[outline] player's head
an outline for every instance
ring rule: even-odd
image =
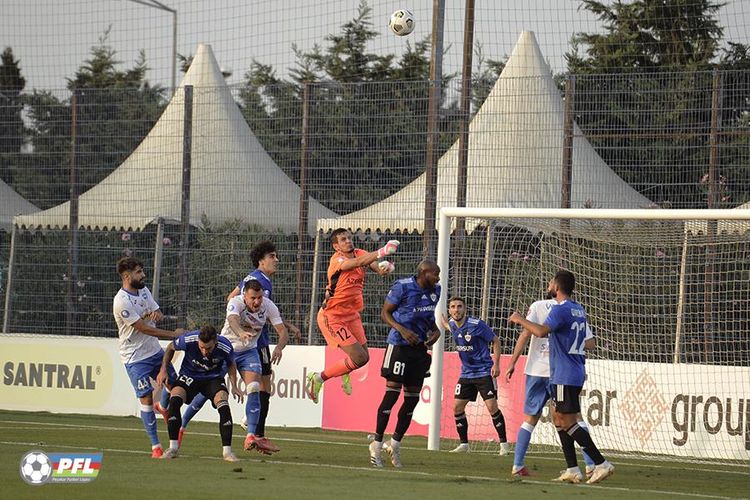
[[[336,228],[331,235],[330,240],[333,247],[337,252],[350,253],[354,251],[354,245],[351,232],[344,228]]]
[[[145,273],[142,262],[132,257],[121,257],[117,263],[117,271],[123,282],[123,284],[139,290],[145,287]]]
[[[448,312],[451,318],[457,321],[461,321],[465,317],[466,313],[466,308],[465,301],[462,297],[454,296],[448,299]]]
[[[575,287],[575,277],[570,271],[564,270],[560,270],[555,274],[554,278],[550,281],[548,289],[548,296],[551,298],[558,298],[559,295],[569,296],[572,294]]]
[[[199,350],[204,357],[208,357],[213,351],[218,341],[218,335],[216,329],[210,325],[206,325],[201,327],[198,338],[199,342],[198,341]]]
[[[270,275],[277,271],[278,259],[277,250],[275,244],[269,240],[265,240],[260,242],[252,248],[250,255],[253,266],[268,275]]]
[[[440,269],[436,262],[429,260],[423,260],[418,264],[416,278],[418,283],[424,288],[432,288],[439,282],[440,276]]]
[[[262,286],[258,280],[251,278],[244,283],[243,299],[246,306],[251,312],[257,312],[261,307],[264,295]]]

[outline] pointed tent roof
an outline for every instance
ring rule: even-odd
[[[523,207],[555,208],[561,205],[561,173],[564,132],[564,104],[533,33],[523,31],[505,67],[484,103],[471,122],[469,128],[467,188],[467,207]],[[581,207],[588,202],[597,208],[644,208],[650,201],[633,189],[607,166],[576,126],[573,144],[572,207]],[[395,194],[369,207],[338,218],[319,220],[319,228],[325,230],[342,227],[358,230],[423,230],[425,179],[424,173]],[[455,206],[457,197],[458,140],[438,162],[437,207]]]
[[[201,44],[180,86],[194,85],[193,102],[190,212],[190,224],[199,226],[204,215],[212,222],[240,219],[274,230],[297,232],[300,189],[275,163],[265,151],[246,123],[225,82],[209,45]],[[81,227],[87,228],[140,230],[155,219],[180,220],[183,152],[184,91],[178,90],[152,130],[131,155],[107,177],[79,198],[79,219]],[[64,228],[68,223],[69,201],[36,214],[16,217],[15,224],[26,227]],[[308,231],[315,232],[317,218],[337,216],[310,197]]]
[[[20,214],[27,214],[39,211],[39,208],[29,202],[4,182],[0,179],[0,229],[9,230],[12,226],[12,222],[14,217]]]

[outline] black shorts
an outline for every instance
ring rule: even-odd
[[[210,379],[198,380],[182,374],[180,374],[174,386],[182,387],[186,392],[186,398],[185,403],[189,404],[198,393],[203,394],[215,407],[214,400],[215,395],[221,391],[229,392],[227,388],[223,377],[218,377]]]
[[[271,354],[269,346],[257,347],[261,363],[261,376],[267,376],[272,374]]]
[[[493,399],[497,399],[497,389],[496,380],[490,376],[476,378],[460,378],[455,386],[454,399],[461,400],[475,401],[477,394],[481,395],[484,401]]]
[[[381,368],[381,376],[389,381],[401,383],[407,387],[411,387],[422,386],[424,379],[428,377],[431,361],[431,357],[423,343],[417,346],[400,346],[388,344],[384,356],[383,364]]]
[[[558,413],[569,414],[576,414],[581,411],[580,402],[580,394],[583,387],[577,386],[549,384],[550,397],[556,410]]]

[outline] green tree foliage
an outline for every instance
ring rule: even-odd
[[[25,130],[22,118],[23,105],[21,95],[26,83],[19,66],[20,61],[15,59],[11,47],[6,47],[0,58],[0,179],[12,185],[12,166],[17,160],[24,142]]]
[[[575,118],[609,166],[654,202],[677,208],[703,208],[707,202],[705,178],[709,165],[711,108],[714,69],[721,71],[721,79],[719,168],[720,172],[719,206],[733,206],[747,200],[749,189],[747,169],[747,138],[735,133],[745,129],[748,104],[745,98],[748,83],[745,70],[750,63],[746,46],[730,43],[728,48],[721,48],[723,31],[716,17],[722,5],[708,0],[637,0],[607,4],[593,0],[581,0],[581,8],[595,14],[603,24],[603,32],[577,34],[572,38],[573,50],[566,55],[570,73],[575,74]]]
[[[80,193],[96,184],[114,170],[135,148],[143,139],[159,117],[165,105],[163,88],[151,86],[145,78],[147,67],[143,51],[131,69],[120,70],[115,51],[107,44],[107,32],[96,46],[92,47],[90,56],[68,81],[68,92],[65,98],[58,92],[35,92],[25,97],[31,124],[30,140],[33,152],[28,155],[18,179],[19,191],[42,208],[53,206],[67,199],[69,171],[73,157],[71,153],[72,93],[77,92],[76,161]]]
[[[407,44],[405,52],[399,57],[391,54],[379,55],[369,52],[366,45],[381,33],[372,28],[372,10],[363,0],[354,19],[344,24],[338,32],[327,37],[325,47],[316,44],[308,53],[295,48],[297,66],[290,69],[290,79],[280,79],[271,66],[255,61],[245,76],[245,84],[239,96],[244,115],[253,131],[274,160],[294,180],[298,182],[302,139],[302,116],[304,89],[307,82],[309,111],[307,144],[310,194],[341,214],[365,207],[395,192],[424,171],[429,80],[429,39]],[[455,102],[443,98],[439,121],[441,135],[438,154],[442,155],[454,140],[458,122]],[[452,74],[443,77],[444,90],[452,78]]]

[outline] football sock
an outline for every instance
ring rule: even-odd
[[[152,405],[141,405],[141,409],[140,414],[144,427],[153,447],[160,444],[157,432],[157,426],[155,413]]]
[[[393,407],[397,401],[401,391],[399,389],[387,387],[377,413],[375,439],[375,441],[382,442],[385,431],[388,424],[389,418]]]
[[[265,424],[269,409],[270,393],[265,391],[260,391],[260,413],[257,425],[255,434],[259,437],[263,437],[265,433]]]
[[[400,442],[408,429],[412,420],[413,412],[419,401],[419,393],[414,393],[404,392],[404,396],[402,404],[398,414],[398,418],[395,430],[391,438]]]
[[[587,454],[585,450],[582,449],[582,451],[583,459],[587,467],[593,467],[595,464],[592,458]],[[578,422],[579,428],[580,427],[587,432],[588,432],[588,428],[586,423],[582,421]]]
[[[324,369],[320,375],[323,381],[349,373],[358,368],[358,367],[348,356],[335,362]]]
[[[224,446],[231,446],[233,427],[231,412],[229,404],[227,401],[220,401],[217,405],[217,410],[219,414],[219,428],[223,447]]]
[[[192,419],[198,412],[203,406],[207,400],[204,395],[199,393],[195,396],[191,402],[187,407],[182,417],[182,427],[186,428]]]
[[[260,399],[259,392],[248,392],[245,408],[245,413],[247,421],[247,434],[255,434],[260,415]]]
[[[557,426],[557,430],[568,469],[570,469],[578,466],[573,438],[563,429]]]
[[[495,428],[497,432],[500,442],[507,442],[507,440],[504,416],[499,409],[495,414],[491,415],[492,420]]]
[[[586,430],[582,428],[576,423],[565,432],[571,437],[571,439],[578,443],[584,453],[588,454],[595,464],[598,465],[604,462],[604,458],[603,457],[594,443],[590,435]]]
[[[518,432],[514,455],[514,466],[518,467],[522,467],[525,461],[525,457],[530,443],[531,436],[535,426],[526,422],[523,422]]]
[[[454,415],[455,419],[455,423],[458,435],[461,443],[468,443],[468,421],[464,412]]]
[[[171,396],[169,403],[169,415],[167,424],[170,441],[176,441],[179,435],[179,431],[182,422],[181,418],[180,409],[183,404],[183,399],[178,396]]]
[[[169,390],[165,387],[163,387],[160,399],[160,403],[161,407],[166,409],[167,408],[169,404],[170,394]]]

